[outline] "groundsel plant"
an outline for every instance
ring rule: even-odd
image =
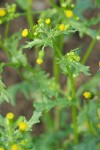
[[[85,65],[97,41],[100,41],[100,30],[92,29],[91,26],[99,23],[100,21],[98,12],[96,17],[89,20],[84,17],[83,13],[88,9],[94,9],[94,5],[99,7],[99,1],[94,2],[90,0],[78,0],[74,4],[72,0],[60,0],[58,6],[53,0],[49,0],[51,8],[41,11],[33,11],[31,6],[35,3],[31,0],[16,0],[14,4],[6,4],[4,8],[0,8],[0,25],[5,25],[5,31],[4,36],[0,36],[0,48],[7,57],[7,61],[2,61],[0,64],[0,103],[8,102],[12,105],[16,105],[16,98],[17,93],[23,93],[24,97],[29,100],[32,98],[34,110],[30,119],[28,119],[24,116],[19,116],[17,120],[13,112],[9,112],[4,116],[0,115],[0,150],[55,150],[53,149],[62,150],[85,150],[86,148],[89,150],[100,150],[100,88],[99,82],[100,80],[100,72],[98,71],[95,75],[91,75],[89,66]],[[76,34],[81,38],[82,38],[86,35],[93,39],[83,56],[81,55],[82,49],[80,45],[71,49],[66,50],[66,44],[68,44],[71,39],[71,37]],[[22,81],[6,88],[3,82],[2,73],[7,66],[13,68],[18,76]],[[14,33],[10,36],[9,35],[10,22],[21,16],[25,16],[29,27],[21,27],[18,32]],[[52,58],[52,76],[46,73],[43,67],[46,62],[46,57],[47,51],[50,51]],[[80,74],[90,77],[89,81],[78,88],[76,88],[78,77],[79,79]],[[33,130],[34,134],[30,134],[35,127],[35,124],[39,123],[39,122],[43,124],[43,133],[37,136]],[[29,54],[33,49],[36,57],[33,65],[29,62],[27,54],[25,52],[26,48]],[[62,88],[61,84],[61,76],[65,77],[65,82]],[[17,12],[17,7],[23,11],[21,13]],[[24,44],[20,44],[21,39],[24,40]],[[36,17],[36,22],[32,19]],[[28,4],[24,7],[25,3]]]

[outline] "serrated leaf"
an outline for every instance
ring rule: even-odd
[[[42,111],[38,110],[35,110],[31,118],[28,122],[29,129],[30,128],[35,124],[40,122],[39,118],[42,116]]]
[[[86,75],[90,75],[89,71],[89,67],[87,66],[82,65],[81,63],[73,60],[72,62],[69,62],[66,57],[65,55],[64,57],[61,58],[63,59],[57,60],[60,62],[58,62],[60,65],[61,69],[62,69],[64,74],[68,74],[68,70],[67,66],[69,66],[70,70],[73,75],[74,76],[76,76],[80,74],[78,73],[82,73],[81,72],[85,74]]]
[[[86,75],[90,75],[89,70],[89,66],[85,66],[78,62],[75,62],[75,61],[71,64],[75,69],[76,70],[75,73],[78,74],[81,72],[85,74]]]
[[[31,48],[36,45],[41,46],[45,43],[45,40],[35,39],[35,40],[31,42],[26,42],[28,43],[24,46],[22,47],[25,48]]]
[[[8,93],[4,84],[2,81],[1,74],[0,75],[0,102],[1,104],[4,100],[5,101],[9,102],[8,97]],[[2,62],[0,65],[0,73],[2,73],[4,64]]]
[[[50,100],[46,98],[44,98],[44,102],[36,102],[34,103],[34,107],[39,110],[44,111],[44,110],[49,111],[53,108],[57,106],[62,107],[68,107],[72,105],[77,105],[73,103],[75,102],[69,101],[67,100],[62,98],[61,100],[61,98],[56,100]]]
[[[86,28],[85,22],[82,23],[74,21],[71,20],[70,22],[71,26],[77,30],[77,32],[78,30],[81,35],[82,35],[86,34],[90,36],[91,38],[95,39],[97,35],[97,34],[96,30],[90,29],[87,27]]]

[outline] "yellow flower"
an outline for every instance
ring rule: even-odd
[[[0,147],[0,150],[4,150],[4,148],[2,147]]]
[[[83,96],[87,99],[90,99],[92,95],[91,94],[90,92],[84,92]]]
[[[11,148],[11,150],[19,150],[18,145],[17,144],[13,144]]]
[[[13,120],[14,118],[14,114],[12,112],[8,112],[10,113],[7,113],[6,118],[9,120]]]
[[[43,63],[43,60],[40,58],[39,57],[36,61],[38,65],[39,63],[39,65]]]
[[[65,11],[66,17],[70,18],[73,17],[73,11],[71,10],[67,10]]]
[[[24,29],[22,32],[22,37],[27,37],[28,33],[28,29]]]
[[[20,122],[19,125],[19,129],[22,131],[26,131],[28,126],[27,123],[23,122]]]
[[[47,24],[50,24],[51,20],[49,18],[45,20],[46,25]]]
[[[6,12],[4,8],[0,8],[0,17],[2,17],[6,15]]]
[[[63,24],[59,25],[59,27],[60,31],[64,31],[65,30],[65,26],[66,25]]]

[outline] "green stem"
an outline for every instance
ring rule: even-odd
[[[86,52],[81,62],[83,63],[81,64],[85,64],[87,61],[87,60],[91,53],[96,43],[96,39],[94,39],[91,43]]]
[[[72,108],[72,117],[73,121],[74,135],[74,143],[77,144],[78,142],[78,131],[77,118],[77,110],[75,105],[73,105]],[[75,104],[76,102],[76,96],[75,85],[73,76],[70,70],[69,66],[67,66],[68,73],[71,84],[72,92],[72,99]]]
[[[54,49],[53,53],[54,51],[53,56],[53,75],[55,78],[57,84],[59,84],[60,80],[60,69],[58,64],[57,63],[57,57],[58,59],[61,55],[61,52],[58,48],[58,43],[56,38],[55,42],[52,38],[53,44],[53,51]],[[54,129],[57,130],[59,129],[60,125],[60,107],[58,106],[56,106],[54,112],[55,116],[54,120],[55,118],[54,123]]]
[[[57,58],[61,56],[61,52],[58,48],[57,43],[57,41],[52,40],[53,42],[53,47],[54,51],[53,58],[53,74],[55,78],[57,84],[58,83],[60,82],[60,72],[59,74],[60,70],[59,65],[57,63]]]
[[[5,39],[9,38],[8,37],[8,34],[10,22],[8,22],[6,23],[5,32]]]
[[[32,3],[33,1],[32,0],[28,0],[28,4],[27,13],[26,15],[28,23],[30,28],[32,28],[34,25],[33,17],[31,11],[32,13]]]
[[[86,52],[83,58],[82,59],[81,63],[84,64],[88,61],[87,60],[91,53],[96,43],[97,39],[93,39]],[[99,35],[100,31],[99,29],[97,33],[98,33]]]

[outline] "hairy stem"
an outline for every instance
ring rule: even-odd
[[[78,142],[78,131],[77,118],[77,109],[75,105],[73,105],[72,108],[72,117],[73,121],[74,135],[74,143],[77,144]],[[72,92],[72,99],[75,104],[76,102],[76,96],[75,85],[73,76],[70,70],[69,66],[67,66],[68,73],[71,84]]]
[[[27,11],[27,15],[26,15],[28,23],[30,28],[32,28],[34,24],[32,13],[32,3],[33,1],[32,0],[28,0],[28,6]]]

